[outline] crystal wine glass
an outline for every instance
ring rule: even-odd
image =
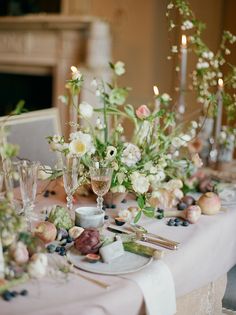
[[[109,191],[111,183],[112,175],[112,171],[114,171],[110,168],[104,167],[95,168],[97,167],[91,167],[90,170],[91,183],[93,192],[98,196],[97,199],[97,208],[102,211],[103,205],[103,196]]]
[[[80,160],[77,156],[73,155],[67,155],[61,154],[61,158],[63,175],[64,188],[67,195],[67,207],[72,215],[73,207],[73,195],[76,190],[78,186],[78,174],[79,170]]]
[[[23,208],[22,213],[25,215],[28,222],[30,224],[32,216],[36,194],[37,188],[37,178],[38,172],[39,162],[32,162],[25,160],[23,160],[19,162],[18,161],[17,165],[19,177],[20,185],[21,196],[23,204]]]

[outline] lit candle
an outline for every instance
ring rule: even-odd
[[[157,86],[153,86],[154,95],[156,96],[154,96],[155,100],[155,107],[154,111],[156,112],[160,110],[160,105],[159,94],[159,90]]]
[[[217,113],[215,129],[215,143],[217,143],[221,130],[222,126],[222,122],[223,104],[223,97],[222,99],[223,86],[224,84],[222,79],[220,78],[219,77],[218,84],[217,101]]]
[[[180,86],[179,103],[178,110],[180,115],[183,115],[185,111],[185,97],[184,97],[186,89],[186,84],[187,66],[187,39],[186,35],[182,35],[181,46],[181,60],[180,79]]]

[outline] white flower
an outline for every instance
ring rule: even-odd
[[[93,114],[93,107],[88,103],[84,101],[85,102],[80,103],[79,107],[79,111],[82,117],[83,116],[85,118],[91,118]]]
[[[126,143],[125,146],[125,148],[122,154],[121,158],[121,162],[128,166],[129,167],[134,166],[141,158],[141,153],[138,147],[135,145],[131,143]]]
[[[113,146],[108,146],[106,152],[106,157],[109,159],[114,159],[117,153],[117,149]]]
[[[183,144],[183,142],[181,138],[179,137],[175,137],[173,138],[171,144],[172,142],[172,146],[175,146],[173,147],[178,148],[182,146]]]
[[[164,92],[161,96],[161,98],[164,102],[168,102],[171,101],[171,98],[169,94],[165,93]]]
[[[87,134],[80,131],[73,133],[70,134],[70,139],[72,140],[69,145],[70,154],[71,153],[77,155],[80,157],[84,155],[85,153],[92,154],[95,152],[95,148],[92,142],[92,138],[90,134]]]
[[[126,190],[125,186],[121,185],[117,185],[117,186],[111,188],[111,192],[114,193],[125,193],[126,191]]]
[[[209,68],[209,63],[207,62],[198,62],[196,66],[198,70],[199,69],[200,71],[200,69],[204,69]]]
[[[198,123],[196,121],[192,121],[191,124],[193,129],[194,127],[194,129],[198,128]]]
[[[124,62],[120,61],[116,62],[114,66],[114,70],[116,74],[116,75],[120,76],[124,74],[125,72],[125,66]]]
[[[40,253],[36,253],[38,254],[35,254],[31,257],[31,261],[28,266],[28,272],[31,277],[36,278],[41,278],[46,275],[48,262],[46,254]]]
[[[193,23],[191,21],[187,20],[185,21],[184,21],[182,26],[181,27],[182,30],[188,30],[193,28]]]
[[[81,73],[77,68],[78,67],[73,66],[71,67],[72,75],[72,80],[80,80],[82,78],[82,74]]]
[[[41,180],[45,180],[49,178],[52,174],[52,170],[50,166],[46,165],[45,165],[41,167],[38,172],[38,179]]]
[[[52,140],[54,143],[58,143],[62,141],[63,139],[64,138],[58,135],[54,135],[52,138]]]
[[[50,145],[51,150],[53,151],[57,151],[61,152],[66,150],[67,148],[68,150],[69,144],[67,143],[59,143],[51,142]]]
[[[95,128],[99,130],[103,130],[104,129],[104,125],[102,123],[100,118],[97,118],[95,126]]]
[[[69,149],[71,153],[77,155],[81,157],[82,156],[87,152],[87,147],[85,142],[83,142],[79,139],[74,139],[76,140],[72,140],[69,145]]]
[[[183,134],[185,135],[181,135],[181,139],[185,142],[189,142],[191,140],[191,136],[187,134]]]
[[[183,186],[183,182],[181,180],[177,179],[173,179],[169,181],[170,182],[165,183],[164,188],[168,190],[170,190],[181,189]]]
[[[227,48],[225,50],[225,54],[228,55],[232,52]]]
[[[135,172],[130,176],[131,180],[132,186],[135,192],[139,194],[143,194],[147,192],[149,188],[150,184],[147,177],[144,175],[137,172]]]

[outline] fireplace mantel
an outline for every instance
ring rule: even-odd
[[[41,30],[45,29],[50,30],[61,30],[65,29],[76,30],[82,30],[86,29],[91,22],[95,20],[95,17],[83,16],[71,16],[55,14],[31,14],[29,15],[21,16],[17,17],[11,16],[4,17],[0,17],[0,30],[26,30],[28,29]]]
[[[62,126],[65,130],[65,122],[68,121],[68,109],[58,101],[58,96],[64,93],[65,82],[70,74],[70,69],[71,65],[81,65],[85,58],[85,48],[88,34],[86,31],[95,18],[73,16],[55,15],[31,15],[19,17],[0,17],[0,72],[6,72],[25,73],[36,74],[51,73],[53,77],[53,97],[52,106],[56,106],[60,109],[62,120]],[[39,93],[43,93],[39,88]]]

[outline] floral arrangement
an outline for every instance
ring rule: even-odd
[[[197,58],[196,66],[191,74],[192,82],[189,87],[191,89],[196,91],[197,95],[197,100],[202,106],[202,111],[205,116],[210,117],[216,117],[218,112],[217,105],[217,95],[218,79],[223,77],[223,71],[224,73],[224,88],[222,92],[223,103],[226,120],[226,126],[228,126],[228,133],[235,134],[236,124],[235,118],[236,116],[236,95],[235,91],[236,87],[236,67],[227,61],[227,56],[231,54],[230,46],[236,42],[236,36],[228,31],[223,31],[221,41],[217,52],[213,52],[202,39],[202,35],[206,25],[201,21],[196,18],[187,1],[185,0],[171,0],[167,7],[167,15],[169,22],[169,29],[172,30],[179,27],[181,31],[186,33],[188,37],[188,50],[193,52]],[[171,49],[172,55],[179,53],[177,46],[175,45]],[[175,17],[176,10],[178,13],[179,19],[177,24]],[[221,146],[221,139],[216,139]],[[177,67],[175,71],[179,71],[179,67]]]
[[[106,83],[101,80],[94,79],[91,84],[102,105],[99,109],[83,101],[80,105],[73,104],[83,125],[72,123],[73,127],[77,127],[77,131],[71,133],[67,142],[64,137],[56,135],[48,137],[52,150],[61,152],[65,154],[77,155],[81,160],[81,182],[89,181],[88,169],[92,162],[96,161],[102,164],[114,168],[111,186],[111,192],[116,193],[132,192],[136,195],[139,208],[135,216],[135,222],[139,219],[142,213],[150,217],[155,215],[154,199],[161,204],[170,206],[183,196],[181,189],[183,185],[181,181],[193,171],[193,164],[189,159],[180,157],[180,150],[187,150],[187,145],[196,135],[196,129],[199,125],[195,122],[190,122],[188,126],[184,125],[176,126],[175,115],[170,109],[171,97],[165,93],[156,98],[160,105],[158,111],[153,104],[149,106],[143,104],[136,109],[126,102],[130,88],[126,87],[119,87],[118,82],[119,77],[125,73],[125,64],[120,61],[114,64],[110,63],[110,67],[113,73],[112,83]],[[68,80],[73,91],[82,84],[83,76],[76,67],[72,67],[72,80]],[[133,133],[130,139],[126,139],[124,119],[128,119],[133,125]],[[197,166],[201,166],[201,162],[194,153],[193,160]],[[169,201],[163,201],[163,190],[173,197],[165,196]],[[96,114],[97,116],[95,125],[90,121]],[[65,96],[60,99],[66,100]]]

